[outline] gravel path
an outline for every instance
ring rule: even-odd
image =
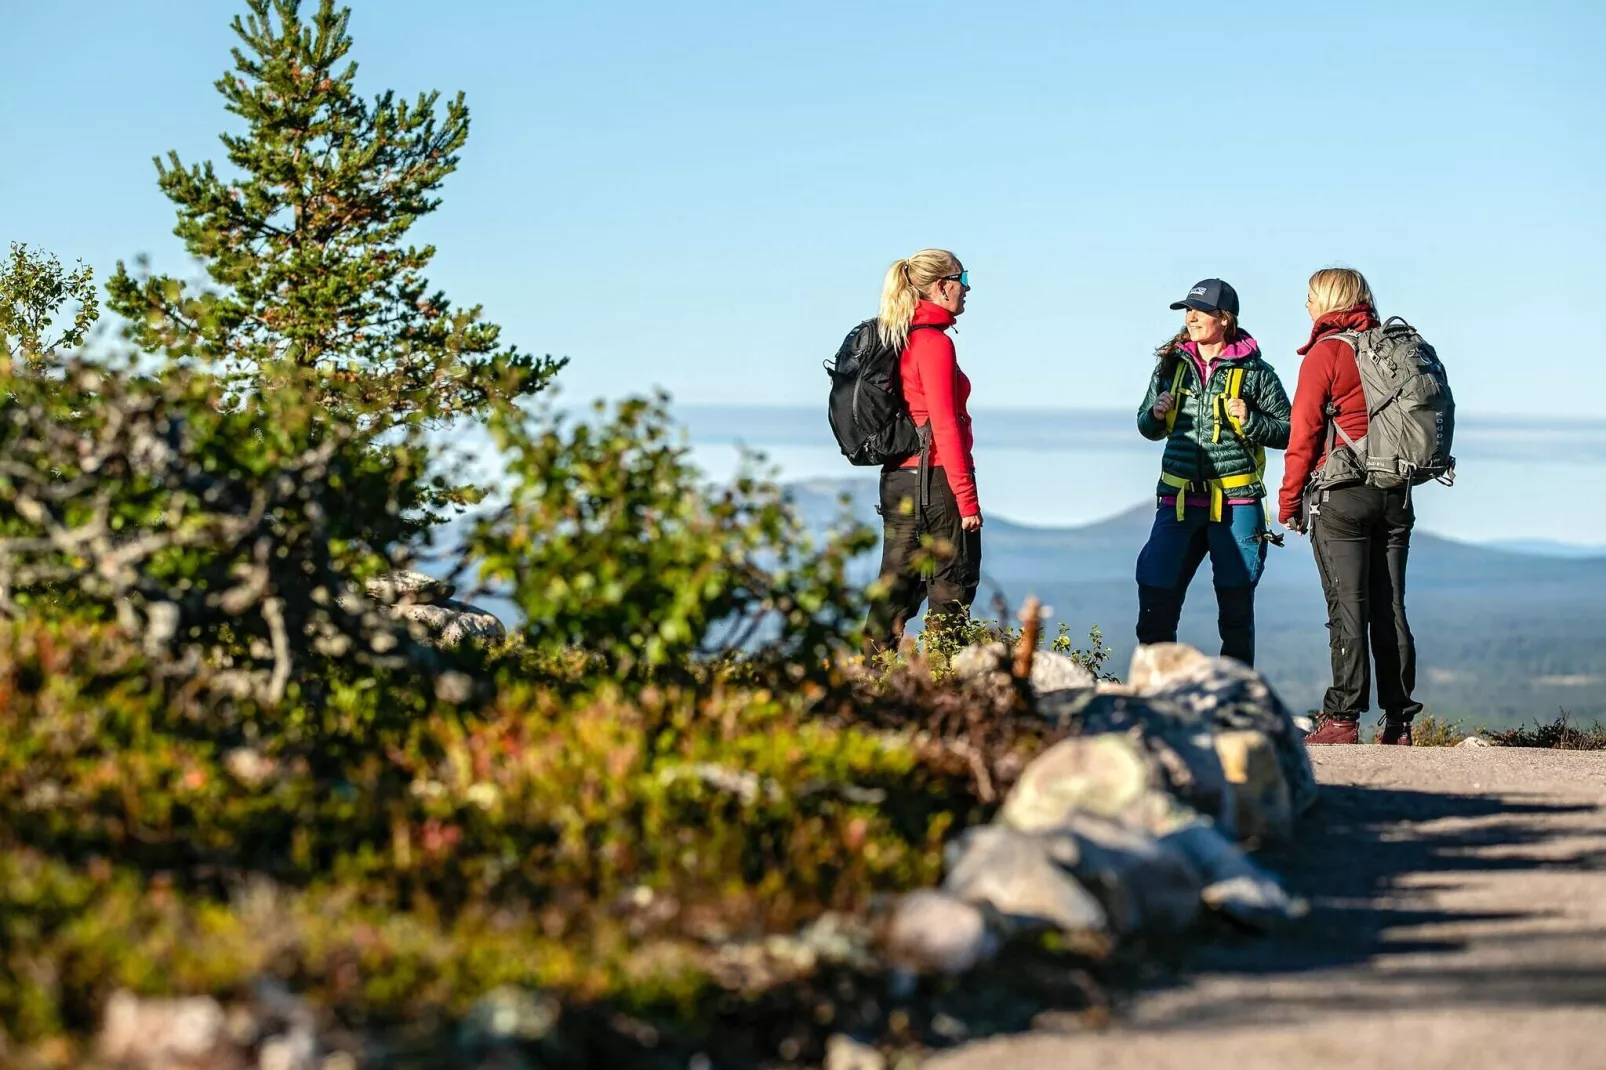
[[[1302,828],[1299,843],[1262,855],[1313,908],[1309,917],[1289,931],[1266,940],[1192,952],[1178,973],[1120,1004],[1107,1032],[1052,1030],[976,1043],[926,1064],[930,1070],[1045,1070],[1075,1067],[1210,1070],[1407,1067],[1413,1070],[1483,1067],[1606,1068],[1606,754],[1502,749],[1413,749],[1356,746],[1319,748],[1312,753],[1324,794]]]

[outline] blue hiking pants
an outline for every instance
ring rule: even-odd
[[[1172,505],[1159,506],[1150,537],[1137,561],[1136,575],[1139,591],[1138,641],[1144,644],[1174,641],[1187,590],[1205,556],[1210,557],[1218,604],[1218,624],[1222,642],[1221,653],[1252,666],[1255,652],[1254,591],[1262,574],[1266,557],[1265,520],[1262,504],[1224,505],[1221,521],[1210,521],[1208,507],[1189,505],[1179,521]]]

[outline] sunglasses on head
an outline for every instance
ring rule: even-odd
[[[969,288],[968,277],[968,270],[959,273],[941,276],[940,278],[944,281],[955,280],[959,281],[962,287]]]

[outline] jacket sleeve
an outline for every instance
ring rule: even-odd
[[[1245,438],[1253,444],[1274,449],[1285,449],[1289,444],[1291,406],[1285,390],[1275,370],[1266,364],[1262,369],[1258,369],[1253,381],[1253,396],[1249,399],[1249,411],[1244,424]]]
[[[1303,490],[1321,455],[1326,419],[1324,412],[1331,393],[1335,342],[1322,341],[1309,351],[1301,366],[1292,407],[1283,483],[1279,497],[1280,519],[1284,523],[1301,514]]]
[[[970,460],[964,445],[958,397],[958,368],[952,341],[944,334],[934,331],[920,331],[918,340],[910,343],[928,408],[930,428],[937,456],[942,459],[947,480],[963,517],[980,515],[978,495]]]
[[[1150,379],[1148,388],[1142,405],[1137,413],[1137,428],[1144,438],[1153,441],[1158,441],[1167,437],[1168,429],[1165,421],[1154,417],[1152,411],[1154,405],[1161,391],[1161,370],[1158,365]]]

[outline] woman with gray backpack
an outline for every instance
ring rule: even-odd
[[[1455,462],[1449,453],[1454,421],[1453,399],[1436,353],[1409,325],[1397,317],[1381,324],[1368,283],[1357,270],[1330,267],[1310,276],[1306,308],[1314,324],[1308,343],[1297,351],[1304,357],[1294,398],[1280,504],[1281,523],[1310,537],[1328,608],[1333,681],[1325,696],[1319,722],[1306,744],[1359,743],[1358,716],[1368,709],[1371,687],[1368,647],[1376,668],[1376,688],[1383,715],[1378,743],[1411,746],[1411,721],[1423,707],[1415,699],[1416,651],[1403,600],[1414,511],[1411,487],[1431,479],[1452,482]]]

